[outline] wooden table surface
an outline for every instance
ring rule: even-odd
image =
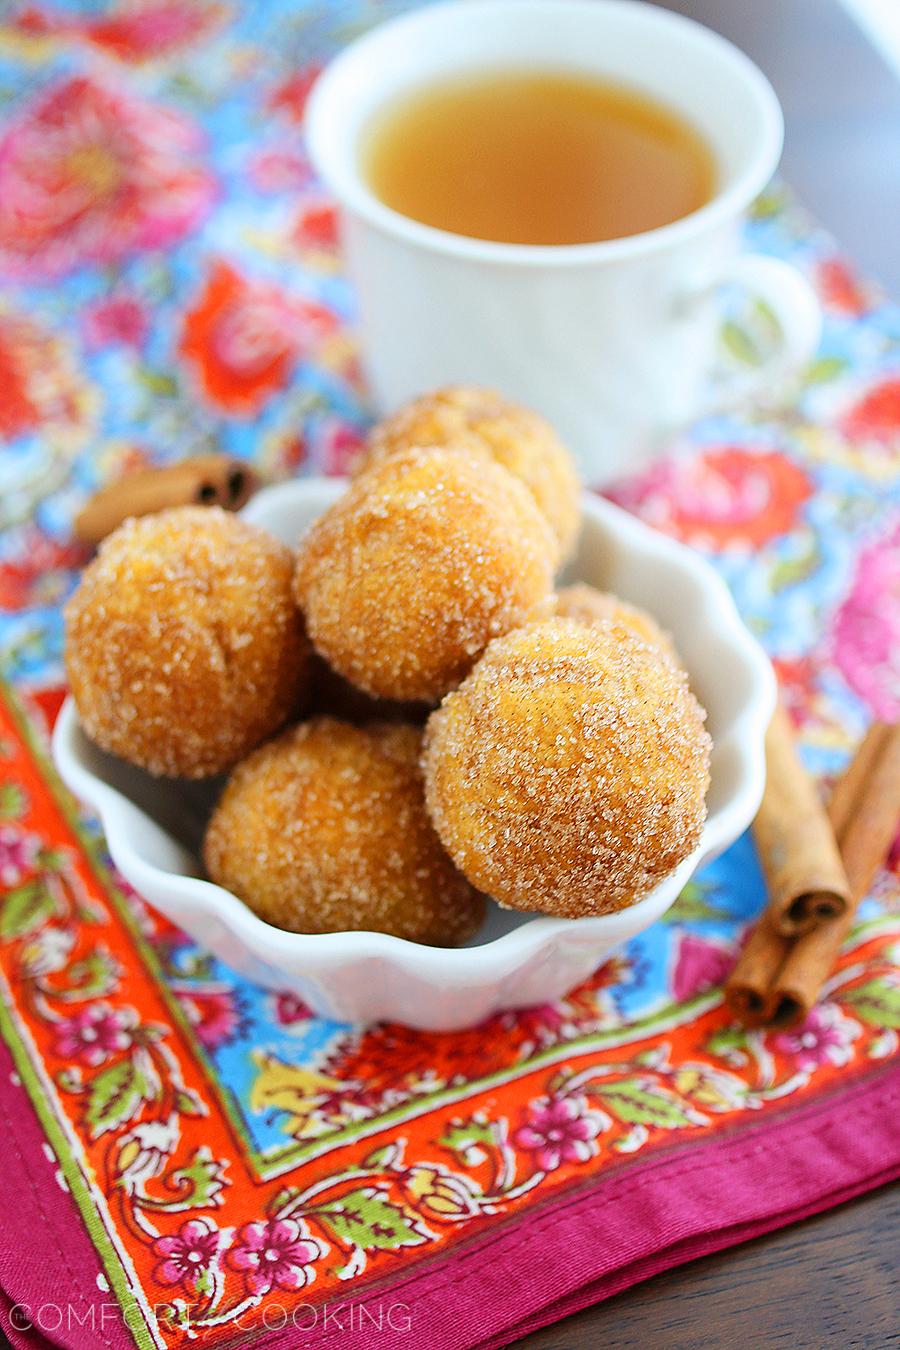
[[[777,1350],[886,1350],[900,1344],[900,1185],[877,1191],[810,1220],[657,1277],[518,1342],[520,1350]],[[698,19],[736,42],[763,68],[773,84],[785,110],[786,136],[782,174],[850,255],[900,299],[900,82],[836,0],[662,0],[662,6]]]

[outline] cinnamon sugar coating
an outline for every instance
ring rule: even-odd
[[[485,903],[447,858],[426,815],[419,762],[422,734],[418,728],[398,724],[357,727],[329,718],[316,718],[289,729],[253,753],[233,771],[208,827],[203,856],[210,876],[238,896],[264,920],[287,930],[310,933],[366,929],[386,932],[412,941],[447,946],[471,937],[482,921]]]
[[[603,592],[585,583],[577,583],[558,590],[554,601],[554,615],[561,618],[570,619],[589,626],[612,622],[633,630],[641,639],[663,651],[679,664],[678,658],[670,636],[656,622],[649,613],[620,599],[611,593]]]
[[[395,451],[413,446],[438,446],[487,453],[526,485],[556,535],[563,560],[571,554],[579,529],[579,483],[573,460],[548,422],[538,414],[504,398],[494,390],[474,386],[456,385],[443,388],[406,404],[374,428],[359,467],[366,468]]]
[[[361,475],[301,540],[294,589],[315,647],[337,672],[376,698],[434,702],[461,681],[490,640],[548,612],[556,552],[554,537],[525,486],[498,464],[482,456],[461,455],[448,450],[412,448],[386,458]]]
[[[203,778],[227,769],[299,711],[309,680],[310,650],[291,590],[293,564],[290,551],[271,535],[216,507],[182,507],[127,521],[103,542],[65,608],[65,667],[83,728],[97,745],[157,775]]]
[[[697,847],[705,818],[711,741],[704,728],[705,715],[688,688],[686,677],[668,658],[625,627],[610,623],[589,628],[570,620],[552,619],[496,639],[458,690],[448,695],[427,724],[423,761],[429,814],[447,851],[470,882],[505,906],[574,918],[619,910],[645,896]]]

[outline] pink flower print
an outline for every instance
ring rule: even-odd
[[[227,1262],[233,1269],[243,1272],[248,1292],[261,1296],[274,1286],[286,1290],[297,1290],[315,1279],[313,1263],[326,1254],[327,1246],[318,1239],[311,1237],[305,1224],[291,1219],[251,1222],[241,1227],[235,1246],[227,1252]]]
[[[77,1061],[91,1067],[99,1066],[112,1054],[127,1049],[132,1043],[132,1033],[137,1021],[136,1015],[132,1009],[114,1010],[104,1003],[92,1004],[57,1024],[54,1051],[60,1058]]]
[[[282,1025],[291,1025],[299,1021],[309,1020],[312,1015],[308,1006],[296,995],[291,992],[287,991],[276,994],[275,1002],[275,1017],[277,1022]]]
[[[711,552],[730,548],[755,549],[793,529],[801,509],[812,493],[812,484],[803,469],[777,450],[739,445],[710,446],[689,460],[661,460],[639,477],[617,484],[608,495],[652,524],[694,546]]]
[[[887,534],[859,554],[854,579],[849,593],[835,616],[832,633],[835,664],[854,692],[866,702],[876,717],[892,722],[900,718],[900,524],[899,520]]]
[[[900,831],[898,831],[889,851],[886,866],[888,870],[900,876]]]
[[[103,7],[104,12],[95,14],[68,14],[56,8],[43,10],[26,6],[13,19],[13,30],[32,36],[65,36],[93,43],[121,61],[134,62],[166,57],[183,50],[209,34],[224,21],[228,11],[226,5],[202,0],[114,0]]]
[[[870,306],[870,298],[856,276],[840,258],[828,258],[819,263],[815,270],[815,281],[824,305],[840,313],[856,316],[863,314]]]
[[[241,1016],[233,991],[228,989],[216,990],[192,989],[185,992],[178,991],[179,1000],[199,1040],[204,1047],[213,1051],[233,1041],[241,1029]]]
[[[92,416],[93,402],[82,375],[77,369],[68,345],[21,313],[4,308],[0,313],[0,440],[13,440],[40,430],[43,435],[64,436],[66,445],[72,445],[72,434],[82,431]],[[0,196],[0,237],[2,233],[3,202]],[[2,262],[2,240],[0,240],[0,262]]]
[[[734,964],[734,953],[721,946],[690,935],[686,934],[680,939],[673,977],[673,992],[679,1002],[685,1001],[694,995],[722,983]]]
[[[334,250],[338,244],[338,229],[336,208],[330,203],[307,205],[301,212],[293,230],[293,238],[299,247],[316,250]]]
[[[324,472],[329,475],[344,475],[352,471],[353,466],[360,457],[365,444],[365,439],[362,433],[355,428],[335,420],[322,431],[320,442],[320,459]]]
[[[315,63],[298,70],[279,83],[273,90],[267,101],[268,107],[273,111],[282,113],[292,122],[299,123],[303,120],[307,101],[313,85],[320,72],[321,67]]]
[[[192,1218],[183,1223],[177,1233],[160,1237],[154,1240],[152,1247],[153,1254],[162,1258],[154,1268],[153,1274],[158,1283],[169,1286],[181,1284],[192,1290],[198,1278],[209,1266],[215,1258],[220,1242],[220,1234],[214,1223],[207,1218]]]
[[[0,142],[0,269],[12,275],[52,277],[86,262],[115,262],[135,250],[166,247],[197,225],[209,208],[215,191],[212,177],[196,158],[200,135],[182,116],[82,75],[51,87],[8,124]]]
[[[215,3],[187,3],[183,0],[132,0],[132,3],[114,6],[110,14],[80,20],[80,30],[85,37],[125,61],[140,61],[145,59],[164,57],[183,50],[209,34],[222,23],[227,13],[227,6]],[[78,22],[72,25],[74,31],[79,31]]]
[[[288,295],[266,282],[246,278],[227,262],[213,262],[201,294],[185,316],[179,352],[191,364],[206,395],[226,412],[241,416],[255,416],[274,393],[286,388],[296,362],[308,354],[337,327],[334,315],[321,304]]]
[[[511,1029],[516,1028],[525,1032],[537,1045],[551,1045],[563,1037],[571,1025],[567,1020],[567,1008],[561,1002],[530,1005],[503,1015],[501,1019],[502,1025]]]
[[[254,185],[259,191],[268,193],[295,192],[307,185],[311,179],[312,171],[308,160],[296,153],[288,150],[269,149],[259,151],[251,160],[249,166],[249,175]]]
[[[30,524],[15,533],[15,549],[4,561],[0,561],[0,610],[17,610],[29,607],[58,605],[70,587],[72,571],[85,565],[90,555],[86,547],[76,544],[62,544],[44,534],[36,525]],[[2,363],[0,363],[0,390],[4,390]]]
[[[815,661],[809,656],[801,656],[796,658],[772,657],[772,663],[776,673],[780,690],[787,709],[795,723],[802,727],[813,719],[813,706],[817,695],[819,670]]]
[[[893,447],[900,436],[900,379],[896,376],[887,376],[868,388],[865,392],[846,412],[840,422],[841,429],[849,439],[875,445]]]
[[[530,1104],[527,1122],[513,1133],[513,1141],[517,1146],[534,1152],[537,1164],[543,1171],[553,1171],[563,1163],[585,1162],[597,1152],[595,1137],[611,1123],[605,1113],[585,1111],[583,1099],[568,1097],[564,1098],[542,1098]]]
[[[37,835],[21,831],[15,825],[0,825],[0,884],[5,888],[10,888],[18,884],[33,868],[41,848],[41,840]]]
[[[137,300],[127,295],[117,295],[100,301],[87,311],[84,318],[84,334],[88,347],[95,349],[115,344],[140,348],[145,340],[149,325],[147,313]]]
[[[839,1066],[848,1063],[853,1054],[852,1045],[860,1033],[859,1025],[842,1015],[834,1005],[826,1003],[813,1008],[802,1023],[792,1029],[777,1033],[771,1039],[771,1048],[793,1058],[799,1071],[812,1071],[826,1062]]]

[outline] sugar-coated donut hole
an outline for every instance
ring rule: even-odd
[[[82,725],[97,745],[157,775],[202,778],[224,771],[301,710],[309,682],[310,650],[291,590],[293,564],[290,551],[270,535],[218,507],[181,507],[127,521],[104,541],[65,609],[65,666]]]
[[[314,525],[300,543],[294,588],[314,645],[334,670],[370,695],[394,700],[434,702],[459,683],[491,639],[548,612],[557,551],[555,539],[527,489],[501,466],[488,459],[433,448],[403,450],[370,467]]]
[[[569,619],[591,626],[613,622],[632,630],[643,640],[665,652],[674,660],[678,660],[672,639],[645,610],[629,604],[611,593],[599,590],[585,583],[576,583],[559,589],[555,597],[553,611],[556,617]]]
[[[233,771],[205,835],[204,859],[211,877],[243,899],[260,917],[286,930],[313,933],[372,928],[414,941],[442,945],[463,941],[475,932],[483,919],[484,901],[455,868],[441,846],[426,813],[420,765],[421,729],[409,725],[376,723],[360,727],[322,716],[291,728],[255,752]]]
[[[416,446],[433,446],[486,454],[524,482],[557,538],[561,560],[567,559],[573,551],[580,524],[579,499],[580,486],[573,459],[548,422],[533,411],[507,399],[492,389],[468,385],[450,385],[411,401],[376,425],[356,468],[359,473],[394,452]]]
[[[640,639],[634,631],[612,622],[589,627],[572,620],[555,619],[523,628],[493,642],[460,688],[448,695],[427,723],[424,757],[427,805],[437,832],[456,864],[474,885],[508,907],[573,917],[610,912],[640,900],[698,846],[706,811],[710,745],[702,710],[688,688],[686,677],[663,652]]]

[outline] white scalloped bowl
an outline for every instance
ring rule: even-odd
[[[81,731],[71,698],[57,721],[53,742],[55,761],[66,784],[99,814],[115,865],[139,893],[229,966],[263,986],[294,991],[319,1015],[359,1023],[387,1019],[430,1030],[448,1030],[474,1024],[496,1011],[554,1000],[588,977],[612,950],[656,921],[671,905],[696,868],[726,848],[750,823],[760,802],[764,780],[764,733],[774,706],[774,677],[767,658],[742,624],[725,584],[698,555],[652,530],[601,498],[585,493],[580,552],[567,574],[646,608],[673,635],[696,694],[706,708],[713,745],[708,817],[698,850],[645,899],[621,912],[597,918],[562,920],[503,910],[491,901],[482,931],[464,948],[439,950],[372,931],[309,935],[282,931],[265,923],[232,894],[203,878],[198,860],[199,840],[218,785],[160,781],[98,750]],[[311,522],[341,494],[344,484],[336,479],[302,479],[263,490],[243,509],[243,518],[266,528],[292,546]]]

